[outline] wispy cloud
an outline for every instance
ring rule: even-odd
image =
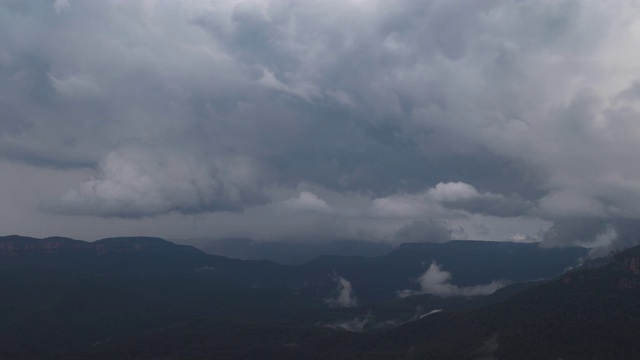
[[[337,282],[337,287],[335,291],[338,295],[335,297],[329,298],[324,301],[331,307],[352,307],[357,305],[357,298],[355,297],[351,283],[343,277],[333,274],[333,280]]]
[[[495,280],[488,284],[462,287],[450,283],[452,276],[451,272],[443,271],[440,266],[434,261],[425,272],[417,280],[420,286],[420,291],[406,289],[398,292],[399,297],[404,297],[421,294],[428,294],[442,297],[465,296],[471,296],[488,295],[505,286],[509,283],[501,280],[499,281]]]

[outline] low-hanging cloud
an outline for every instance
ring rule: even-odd
[[[337,296],[334,298],[329,298],[324,301],[331,307],[352,307],[357,305],[357,298],[355,297],[351,283],[346,279],[340,276],[334,274],[332,277],[337,284],[336,293],[337,291]]]
[[[360,317],[356,317],[352,319],[345,321],[340,321],[331,323],[324,325],[329,328],[336,329],[344,330],[352,332],[363,332],[368,325],[372,323],[373,317],[369,312],[367,315]]]
[[[441,266],[434,261],[425,272],[417,280],[420,286],[420,290],[416,291],[407,289],[399,292],[398,295],[402,297],[421,294],[428,294],[442,297],[465,296],[469,296],[489,295],[509,284],[505,281],[495,280],[488,284],[463,287],[451,284],[452,274],[449,272],[441,270]]]
[[[565,218],[556,220],[552,226],[543,234],[543,239],[540,245],[546,247],[578,245],[587,246],[592,248],[588,256],[595,257],[605,256],[613,252],[618,251],[635,245],[640,244],[640,221],[628,218],[596,218],[586,217],[584,218]]]

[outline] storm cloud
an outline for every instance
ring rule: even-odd
[[[0,5],[0,154],[3,170],[0,196],[25,200],[1,204],[6,219],[5,230],[27,235],[110,236],[115,228],[150,236],[319,236],[317,223],[341,223],[336,236],[388,239],[411,235],[425,224],[444,224],[473,238],[533,237],[542,232],[545,245],[599,244],[605,240],[626,246],[638,242],[628,234],[640,218],[640,168],[636,165],[640,146],[640,83],[639,72],[640,6],[632,0],[611,2],[549,1],[313,1],[262,0],[222,1],[8,0]],[[37,173],[40,178],[21,182],[18,174]]]

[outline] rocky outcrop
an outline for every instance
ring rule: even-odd
[[[640,257],[635,256],[625,259],[625,264],[628,270],[635,275],[640,275]]]

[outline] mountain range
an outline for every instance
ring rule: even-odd
[[[588,250],[583,248],[544,249],[535,244],[470,241],[404,244],[383,255],[370,257],[325,255],[299,265],[284,265],[269,261],[240,260],[207,254],[195,248],[155,238],[113,238],[90,242],[57,237],[44,239],[10,236],[0,238],[0,358],[15,359],[111,359],[172,359],[185,358],[274,359],[297,358],[322,359],[342,358],[507,359],[602,359],[606,358],[631,359],[640,350],[634,343],[640,317],[636,301],[640,285],[640,248],[633,248],[586,267],[577,266]],[[501,285],[482,295],[470,291],[499,280]]]
[[[349,282],[360,299],[366,302],[393,299],[400,290],[420,291],[418,279],[434,261],[444,270],[453,274],[452,284],[458,286],[476,286],[500,280],[506,283],[527,281],[551,277],[577,264],[587,253],[587,249],[577,247],[544,249],[533,243],[521,243],[470,241],[453,241],[446,243],[406,243],[382,256],[366,257],[360,256],[323,255],[303,264],[289,266],[269,261],[245,261],[207,254],[191,246],[175,244],[162,239],[144,237],[110,238],[89,242],[57,237],[38,239],[16,236],[0,237],[0,255],[7,255],[5,262],[43,267],[48,266],[81,272],[89,271],[106,276],[136,276],[145,278],[164,277],[199,278],[213,283],[251,287],[299,289],[319,293],[326,293],[336,287],[336,278],[341,277]]]
[[[305,263],[321,255],[364,256],[371,257],[384,255],[395,249],[394,244],[360,240],[346,239],[327,241],[258,241],[247,238],[223,238],[217,239],[199,238],[179,242],[196,247],[209,254],[244,260],[268,260],[287,265],[297,265]]]

